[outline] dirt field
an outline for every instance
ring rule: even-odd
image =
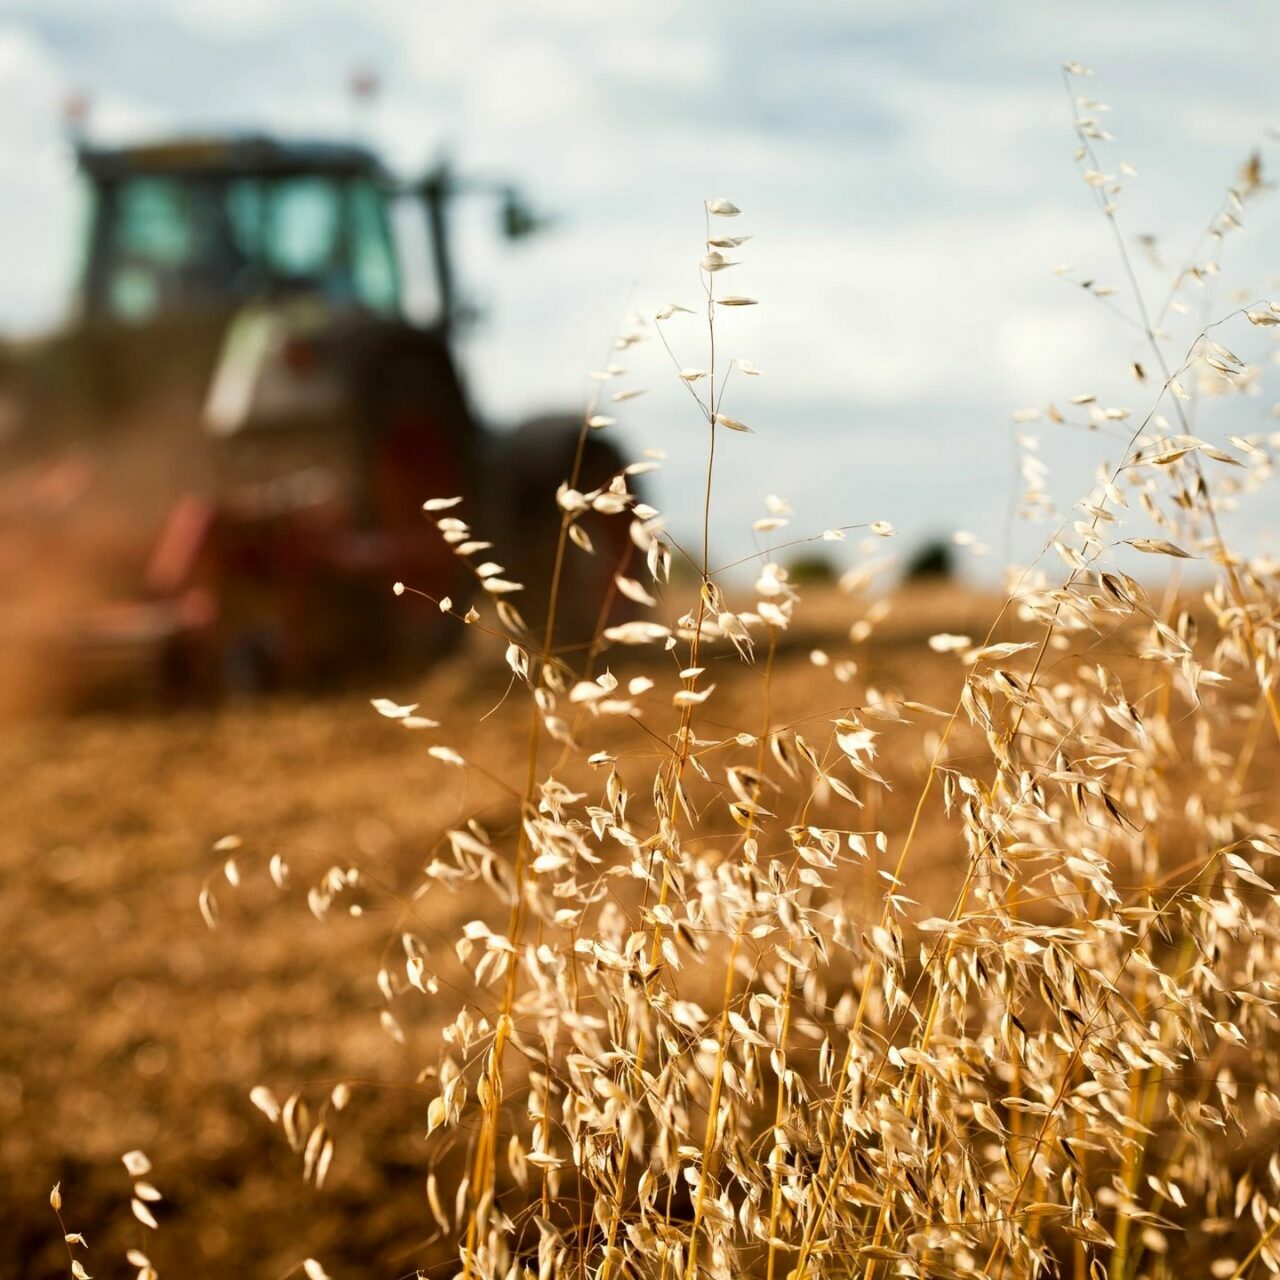
[[[380,1026],[375,970],[405,917],[391,902],[411,888],[442,831],[482,806],[495,829],[512,821],[516,807],[501,793],[426,758],[421,740],[371,712],[371,693],[421,701],[424,711],[459,730],[445,740],[511,777],[519,778],[528,710],[520,698],[505,702],[478,728],[464,728],[503,699],[502,668],[471,649],[412,688],[370,688],[321,700],[286,700],[220,712],[89,717],[5,725],[0,733],[0,963],[6,976],[0,1053],[0,1276],[54,1276],[67,1266],[47,1190],[61,1179],[68,1228],[87,1235],[91,1275],[127,1274],[123,1248],[144,1247],[163,1276],[283,1276],[308,1254],[323,1258],[335,1277],[412,1274],[434,1229],[424,1201],[426,1090],[413,1086],[415,1072],[436,1059],[429,1019],[406,1024],[407,1045],[396,1044]],[[991,602],[939,589],[903,600],[860,657],[859,685],[910,689],[913,698],[950,706],[962,670],[953,656],[932,654],[923,640],[935,630],[983,632]],[[281,1098],[304,1084],[317,1100],[339,1079],[355,1082],[350,1107],[334,1119],[338,1154],[323,1192],[302,1183],[297,1156],[247,1100],[252,1085],[269,1084]],[[829,599],[776,663],[774,723],[827,704],[835,715],[852,691],[808,658],[818,644],[840,657],[849,618]],[[318,922],[306,909],[305,892],[331,864],[356,862],[377,885],[364,915]],[[713,715],[759,728],[759,671],[725,660]],[[122,1153],[144,1148],[164,1196],[157,1233],[133,1222]],[[884,827],[898,830],[918,794],[918,751],[897,758],[887,746],[883,766],[896,787]],[[952,835],[935,821],[919,846],[917,867],[933,866],[932,890],[943,894],[956,866]],[[435,890],[413,909],[434,929],[473,917],[475,902]],[[221,878],[214,842],[232,832],[244,838],[244,886],[234,893]],[[210,933],[196,908],[201,886],[210,876],[218,886],[221,925]],[[264,862],[277,851],[292,865],[292,886],[282,894],[269,883]],[[437,1005],[447,1019],[457,1006],[444,990]],[[623,749],[652,750],[637,735]]]

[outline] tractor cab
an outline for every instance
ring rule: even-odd
[[[361,327],[402,323],[400,261],[393,229],[393,207],[404,195],[370,151],[346,144],[286,142],[252,138],[199,139],[112,149],[80,147],[79,168],[87,189],[89,211],[81,275],[63,345],[68,364],[64,382],[74,389],[86,414],[136,416],[141,401],[153,405],[162,397],[178,412],[195,410],[223,358],[230,329],[245,309],[279,308],[305,298],[310,316]]]
[[[372,154],[359,147],[334,144],[278,143],[261,137],[231,141],[198,141],[109,150],[82,149],[79,165],[90,186],[92,215],[78,309],[83,322],[145,329],[188,314],[226,315],[256,297],[301,292],[317,295],[334,307],[352,307],[387,316],[397,312],[401,287],[388,210],[391,182]]]
[[[87,415],[135,413],[139,396],[196,404],[216,372],[235,324],[246,312],[287,311],[305,318],[304,328],[358,331],[361,337],[412,327],[448,347],[471,313],[458,297],[450,235],[451,215],[460,198],[480,195],[499,200],[499,231],[508,240],[520,240],[544,226],[511,186],[461,176],[443,162],[416,181],[398,181],[367,148],[347,143],[289,141],[255,136],[189,139],[119,148],[79,146],[77,162],[89,197],[82,270],[55,373],[64,388],[73,388]],[[289,353],[299,364],[309,359],[311,343],[302,340]]]

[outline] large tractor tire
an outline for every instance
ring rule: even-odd
[[[505,567],[506,575],[525,587],[513,600],[536,638],[544,637],[563,518],[556,497],[559,485],[572,479],[582,426],[581,418],[569,415],[545,415],[523,422],[495,448],[486,490],[487,528],[494,530],[494,558]],[[557,591],[553,646],[567,657],[586,648],[602,629],[628,615],[632,606],[616,592],[615,580],[636,554],[629,534],[630,516],[591,513],[577,521],[593,546],[590,554],[565,538]],[[626,464],[615,444],[593,432],[585,438],[575,489],[584,494],[605,486]]]
[[[392,560],[395,579],[438,600],[447,596],[464,609],[475,585],[468,570],[422,513],[425,499],[474,494],[477,432],[444,347],[414,339],[388,352],[373,367],[373,377],[362,390],[363,404],[369,419],[365,524],[389,538],[396,551]],[[415,593],[394,600],[386,574],[377,578],[375,614],[395,666],[408,670],[418,669],[446,655],[461,639],[464,628]]]

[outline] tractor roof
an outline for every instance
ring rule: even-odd
[[[110,181],[142,174],[167,174],[217,177],[252,176],[282,176],[317,173],[382,178],[385,174],[382,166],[370,149],[347,143],[315,141],[280,141],[262,135],[189,137],[118,148],[81,147],[78,154],[80,167],[96,181]]]

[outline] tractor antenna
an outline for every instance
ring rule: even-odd
[[[370,120],[381,86],[379,77],[375,70],[365,64],[354,68],[348,78],[347,88],[351,107],[351,131],[354,139],[368,141]]]
[[[68,140],[73,147],[78,150],[84,146],[87,140],[88,126],[91,110],[91,100],[87,94],[80,90],[72,90],[65,98],[62,105],[62,117],[64,129]]]

